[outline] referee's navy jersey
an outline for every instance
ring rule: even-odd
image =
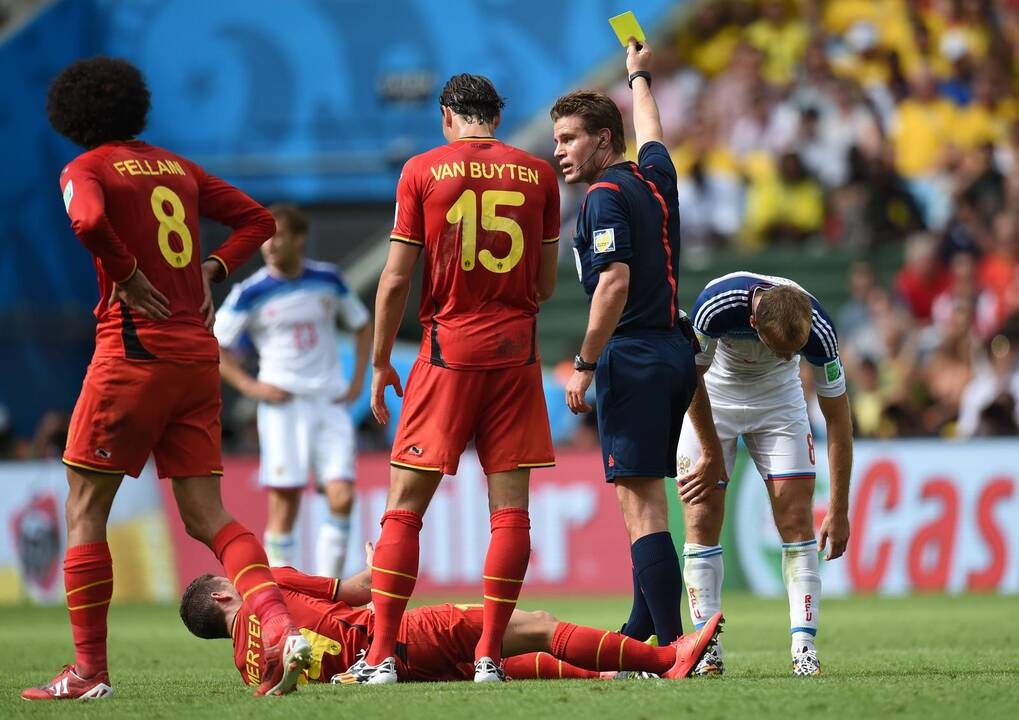
[[[601,270],[615,261],[629,265],[630,273],[627,301],[618,326],[597,361],[595,375],[597,418],[606,479],[611,482],[624,478],[674,476],[676,472],[676,448],[684,416],[697,383],[692,346],[677,325],[682,316],[677,303],[678,265],[680,244],[676,171],[663,144],[649,141],[640,150],[637,163],[625,162],[610,166],[590,188],[580,214],[574,244],[581,281],[589,297],[593,296]]]
[[[665,147],[660,142],[647,142],[640,148],[637,163],[625,162],[610,166],[589,189],[578,218],[574,247],[580,280],[590,300],[596,288],[600,271],[613,262],[625,262],[630,268],[629,293],[616,333],[631,333],[642,330],[661,330],[674,328],[680,315],[677,298],[680,233],[676,170]]]

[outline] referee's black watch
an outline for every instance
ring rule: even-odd
[[[596,362],[586,362],[579,353],[575,356],[573,365],[575,370],[580,371],[594,371],[597,366]]]

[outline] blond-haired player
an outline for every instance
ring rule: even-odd
[[[723,567],[720,542],[727,477],[732,472],[738,438],[742,438],[769,492],[775,523],[783,543],[782,566],[789,599],[793,673],[806,677],[821,673],[814,641],[818,626],[821,585],[812,504],[815,481],[814,448],[799,371],[800,356],[812,366],[818,401],[826,422],[831,493],[828,512],[820,528],[820,550],[827,548],[827,561],[843,555],[849,537],[848,496],[852,457],[852,431],[850,409],[834,325],[816,298],[788,279],[740,271],[712,280],[699,295],[691,315],[702,349],[695,359],[706,388],[694,396],[678,447],[679,491],[683,504],[686,538],[684,553],[689,608],[696,626],[720,610]],[[713,420],[721,445],[702,449],[693,426]],[[720,673],[723,668],[721,645],[698,666],[697,674]]]

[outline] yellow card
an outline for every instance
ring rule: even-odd
[[[627,47],[629,38],[632,37],[636,39],[638,43],[645,43],[645,37],[644,32],[632,11],[628,11],[610,18],[609,22],[616,34],[623,47]]]

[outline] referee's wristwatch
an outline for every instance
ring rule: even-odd
[[[573,366],[575,370],[587,372],[596,370],[597,362],[586,362],[579,353],[575,355]]]

